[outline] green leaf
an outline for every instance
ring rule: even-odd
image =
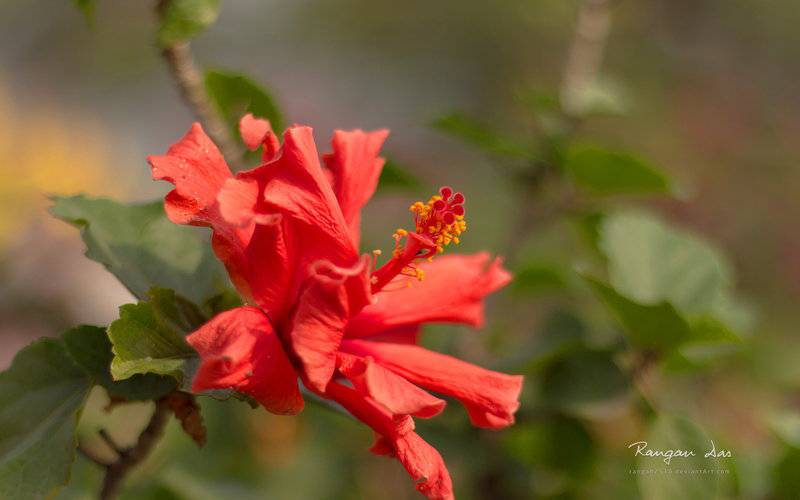
[[[670,189],[670,183],[668,177],[658,169],[637,158],[625,153],[610,151],[598,148],[584,146],[572,149],[568,155],[564,166],[565,170],[575,184],[593,194],[598,195],[668,193]]]
[[[732,458],[722,458],[704,457],[711,448],[711,440],[696,425],[685,419],[660,414],[651,425],[644,440],[649,450],[694,450],[695,457],[673,457],[667,465],[662,457],[637,456],[638,469],[657,470],[650,474],[641,474],[637,476],[642,495],[645,500],[679,499],[686,500],[706,500],[716,498],[721,486],[727,475],[713,474],[686,473],[679,475],[659,472],[664,469],[693,470],[711,469],[716,470],[732,467]],[[722,448],[719,442],[715,442],[715,449],[719,452]],[[630,453],[635,453],[636,447],[632,447]]]
[[[94,21],[94,15],[96,4],[95,0],[72,0],[75,7],[81,11],[84,16],[87,25],[92,26]]]
[[[731,273],[723,257],[709,245],[687,233],[668,227],[653,217],[639,212],[609,214],[600,224],[598,245],[608,262],[609,284],[590,278],[585,278],[599,297],[618,318],[634,344],[639,346],[669,350],[680,346],[681,352],[669,363],[675,367],[699,366],[721,355],[729,353],[733,349],[718,344],[739,342],[741,337],[734,328],[746,327],[748,323],[733,297]]]
[[[604,79],[596,79],[580,87],[574,95],[569,96],[570,109],[568,111],[570,115],[578,118],[597,116],[615,116],[624,115],[630,108],[629,98],[621,87],[615,81]]]
[[[492,130],[486,125],[460,113],[456,112],[441,117],[433,121],[432,126],[437,129],[493,154],[520,158],[531,159],[535,157],[531,148],[504,137]]]
[[[730,271],[726,262],[720,254],[708,244],[685,232],[666,226],[653,216],[640,212],[628,212],[610,215],[602,222],[600,246],[607,258],[610,283],[620,293],[643,304],[652,304],[667,300],[686,313],[711,313],[720,296],[728,292],[732,281]]]
[[[59,339],[43,339],[32,344],[18,353],[9,369],[0,374],[0,499],[42,498],[52,495],[69,480],[71,466],[75,456],[75,431],[80,412],[91,387],[91,380],[71,359]]]
[[[416,190],[420,188],[422,184],[418,178],[409,172],[407,168],[402,166],[392,159],[387,159],[386,163],[384,164],[378,185],[379,190],[397,189]]]
[[[163,3],[164,9],[160,14],[160,24],[158,28],[157,39],[160,46],[165,47],[193,38],[215,22],[219,14],[220,4],[219,0],[169,0]]]
[[[543,261],[529,261],[524,263],[515,270],[512,285],[514,292],[521,294],[534,294],[562,289],[567,286],[567,280],[564,270],[554,263]]]
[[[534,374],[554,361],[583,347],[585,342],[586,328],[580,318],[570,311],[558,309],[550,314],[545,320],[540,332],[534,336],[532,346],[524,350],[526,365],[526,372]]]
[[[246,76],[238,73],[219,70],[208,70],[205,76],[205,88],[210,99],[227,122],[234,136],[241,138],[239,130],[239,121],[244,114],[251,113],[255,116],[269,120],[273,130],[280,134],[284,127],[284,119],[274,99],[263,87]]]
[[[206,300],[203,305],[203,310],[207,313],[207,317],[212,317],[217,314],[243,305],[241,297],[233,289],[228,289]]]
[[[600,407],[620,400],[628,395],[630,387],[629,379],[614,362],[611,351],[584,348],[571,353],[555,361],[543,374],[541,384],[542,396],[547,403],[556,408],[580,414],[590,414]]]
[[[632,344],[639,348],[646,349],[671,350],[691,338],[691,330],[689,325],[670,303],[666,302],[650,305],[643,305],[631,300],[617,292],[614,288],[592,277],[583,276],[584,280],[589,284],[597,296],[618,319]]]
[[[772,492],[766,498],[783,499],[795,498],[800,489],[800,476],[797,472],[800,468],[800,450],[793,448],[788,448],[778,461],[774,468],[772,482]]]
[[[94,326],[83,325],[72,329],[62,334],[66,349],[76,363],[88,373],[94,384],[102,386],[112,395],[129,400],[147,400],[160,398],[175,389],[177,384],[174,378],[152,374],[138,374],[122,381],[114,381],[111,375],[110,368],[113,356],[112,345],[106,333],[106,329]]]
[[[771,415],[768,419],[769,426],[773,433],[786,445],[794,448],[800,451],[800,414],[792,412],[787,412]]]
[[[87,249],[86,256],[102,264],[113,274],[138,298],[144,298],[151,287],[169,288],[199,304],[226,289],[228,281],[223,268],[213,255],[209,244],[195,228],[177,225],[168,220],[164,212],[162,202],[126,205],[106,199],[76,196],[72,197],[55,197],[51,212],[55,216],[79,228]]]
[[[115,380],[125,380],[136,374],[154,373],[173,377],[181,384],[189,384],[197,361],[197,354],[184,337],[203,323],[205,319],[201,312],[192,304],[176,296],[172,290],[155,289],[150,292],[149,301],[141,301],[137,304],[127,304],[120,307],[120,318],[109,325],[108,334],[113,346],[114,357],[111,363],[111,374]]]
[[[560,473],[566,472],[572,479],[578,480],[587,476],[591,471],[597,457],[597,450],[591,435],[584,424],[578,419],[563,415],[554,415],[546,419],[526,420],[513,426],[503,433],[502,442],[507,453],[531,467],[540,467]]]

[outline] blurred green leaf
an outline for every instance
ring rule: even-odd
[[[593,147],[582,146],[571,149],[567,157],[564,167],[567,173],[576,185],[596,195],[667,193],[670,189],[670,183],[668,177],[658,169],[626,153],[616,152]]]
[[[94,20],[94,13],[96,5],[96,0],[72,0],[75,7],[81,11],[88,25],[92,27]]]
[[[43,339],[35,342],[18,353],[9,369],[0,374],[0,499],[44,498],[52,495],[69,480],[71,466],[75,458],[76,439],[75,434],[79,414],[91,387],[91,380],[68,355],[61,341],[56,339]]]
[[[578,233],[586,242],[592,250],[602,256],[602,252],[599,247],[600,231],[602,223],[605,218],[606,214],[602,212],[595,211],[578,215],[574,220]]]
[[[181,385],[190,383],[197,361],[197,352],[185,341],[185,336],[202,324],[205,319],[200,311],[192,304],[177,296],[172,290],[155,289],[150,292],[149,301],[141,301],[136,304],[127,304],[120,307],[120,318],[109,326],[108,332],[114,355],[111,365],[111,372],[114,380],[125,380],[136,374],[154,373],[174,377]]]
[[[219,0],[166,0],[163,4],[163,10],[160,14],[160,23],[158,28],[157,39],[160,46],[165,47],[193,38],[215,22],[219,14],[220,4]]]
[[[567,280],[565,271],[557,264],[552,262],[538,261],[528,261],[519,266],[514,273],[514,278],[512,285],[514,292],[521,294],[533,294],[562,289],[567,286]]]
[[[584,277],[608,308],[615,313],[634,344],[643,347],[669,350],[680,346],[683,352],[677,355],[675,366],[711,359],[717,354],[731,352],[727,347],[714,348],[713,344],[738,342],[741,336],[732,329],[733,319],[728,304],[733,304],[730,272],[722,256],[707,244],[688,234],[666,226],[653,217],[639,212],[613,214],[605,217],[600,226],[599,247],[607,259],[610,284],[592,278]],[[691,346],[680,345],[691,342]]]
[[[503,444],[508,453],[529,466],[542,467],[560,472],[566,471],[574,480],[584,478],[591,470],[597,454],[593,439],[580,420],[565,415],[555,415],[545,420],[523,422],[512,427],[503,433]]]
[[[775,466],[772,479],[773,485],[773,489],[772,494],[767,498],[778,499],[787,499],[796,498],[798,490],[800,492],[800,475],[797,470],[800,470],[800,450],[793,448],[787,448]]]
[[[630,109],[629,97],[621,86],[612,80],[604,79],[596,79],[581,87],[575,94],[569,96],[569,114],[574,117],[613,116],[624,115]]]
[[[476,146],[490,153],[498,155],[530,159],[535,157],[531,148],[517,143],[513,140],[504,137],[484,124],[460,113],[456,112],[438,118],[431,123],[434,128],[458,138],[469,144]]]
[[[668,227],[656,218],[642,212],[623,212],[607,216],[602,225],[600,246],[607,258],[610,282],[617,291],[643,304],[651,304],[663,301],[670,301],[678,308],[688,313],[699,313],[710,312],[721,294],[725,293],[731,284],[730,270],[724,258],[708,244],[685,232]]]
[[[542,376],[541,383],[542,396],[549,405],[562,410],[583,414],[592,413],[597,407],[618,401],[628,395],[630,387],[630,380],[620,369],[614,361],[612,351],[584,348],[570,353],[558,359],[549,366]]]
[[[387,159],[385,163],[379,180],[378,187],[379,190],[395,189],[416,190],[420,188],[422,184],[420,180],[415,175],[411,174],[407,168],[399,164],[392,159]]]
[[[86,256],[102,264],[113,274],[138,298],[145,298],[148,290],[153,287],[171,288],[179,294],[199,303],[225,290],[228,280],[223,268],[214,256],[209,245],[194,228],[176,225],[167,219],[161,202],[128,205],[101,198],[94,199],[81,196],[68,197],[55,197],[51,212],[54,216],[79,228],[87,249]]]
[[[546,138],[554,139],[559,138],[566,138],[569,134],[572,126],[569,120],[565,115],[561,107],[561,102],[555,92],[532,88],[524,89],[517,93],[517,99],[531,111],[535,120],[536,124]]]
[[[584,323],[573,313],[566,310],[558,309],[547,316],[540,331],[536,333],[532,347],[525,350],[525,354],[527,367],[526,372],[535,372],[562,356],[578,349],[584,345],[586,330]]]
[[[251,113],[255,116],[269,120],[273,130],[280,134],[284,127],[284,119],[275,101],[265,88],[243,74],[220,70],[208,70],[205,76],[205,87],[210,99],[225,119],[235,137],[241,138],[239,130],[239,121],[244,114]]]
[[[226,290],[206,300],[203,304],[203,311],[210,318],[221,312],[238,307],[242,306],[243,304],[242,300],[238,293],[231,289],[226,289]]]
[[[800,451],[800,414],[795,412],[787,412],[774,415],[768,418],[769,426],[775,435],[785,444]]]
[[[592,277],[584,276],[584,280],[589,284],[597,296],[618,319],[632,344],[639,348],[646,349],[671,350],[690,338],[691,334],[689,325],[670,303],[664,302],[652,305],[644,305],[633,301],[622,295],[609,285]]]
[[[86,371],[94,383],[103,387],[112,395],[129,400],[143,400],[156,399],[165,395],[176,388],[176,382],[173,378],[150,373],[134,375],[126,380],[114,381],[111,375],[110,368],[113,356],[111,343],[107,336],[106,329],[94,326],[83,325],[69,330],[62,335],[67,350],[77,364]]]
[[[651,425],[644,440],[649,450],[695,450],[695,457],[673,457],[667,465],[662,457],[637,457],[638,468],[647,470],[656,469],[654,473],[637,475],[638,481],[644,500],[662,500],[679,498],[683,500],[706,500],[716,498],[725,475],[717,474],[683,474],[679,475],[657,472],[666,468],[686,470],[721,469],[732,467],[732,459],[715,458],[703,456],[711,449],[711,439],[693,423],[685,419],[666,415],[659,415]],[[722,450],[720,443],[715,443],[716,451]],[[630,452],[635,452],[635,446]]]

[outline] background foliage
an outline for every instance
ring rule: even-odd
[[[423,435],[441,451],[451,469],[459,498],[793,498],[800,458],[796,321],[800,271],[797,147],[797,9],[787,0],[765,6],[727,0],[615,2],[612,29],[601,71],[564,107],[564,64],[572,42],[578,2],[405,2],[402,9],[385,1],[228,2],[175,0],[157,23],[152,4],[117,0],[78,1],[86,17],[68,4],[41,1],[0,4],[1,67],[0,82],[0,242],[0,343],[5,371],[0,377],[0,498],[41,496],[65,481],[73,458],[72,481],[57,498],[92,498],[99,482],[99,469],[71,451],[77,438],[101,456],[112,457],[96,430],[109,429],[120,443],[130,444],[145,424],[152,403],[110,404],[120,397],[142,402],[187,382],[195,360],[182,335],[214,313],[235,305],[203,232],[171,225],[153,200],[167,188],[149,181],[144,155],[161,152],[184,132],[190,119],[159,58],[159,48],[191,37],[211,101],[230,126],[248,110],[280,123],[310,123],[322,145],[333,127],[392,128],[381,191],[365,213],[364,249],[388,248],[391,231],[405,222],[407,203],[434,186],[450,183],[468,194],[470,227],[460,251],[485,249],[504,255],[518,279],[490,303],[488,327],[480,333],[443,325],[425,332],[425,345],[494,368],[527,375],[518,424],[500,434],[473,429],[456,404],[435,421],[418,423]],[[365,454],[372,436],[363,425],[313,404],[298,418],[274,417],[243,402],[202,399],[209,440],[202,451],[174,423],[155,453],[132,475],[123,498],[360,498],[417,497],[399,465]],[[627,444],[644,439],[657,446],[706,448],[711,439],[735,455],[716,462],[730,474],[677,480],[669,475],[632,475],[630,469],[656,467],[657,461],[633,458]],[[111,195],[122,202],[76,196],[44,199],[51,193]],[[80,229],[80,237],[44,214],[49,202],[52,214]],[[685,467],[717,467],[705,458]],[[22,486],[7,478],[25,476]]]

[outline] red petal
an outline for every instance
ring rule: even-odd
[[[253,151],[260,147],[264,138],[268,132],[273,131],[269,121],[261,118],[256,118],[250,112],[242,117],[239,123],[239,128],[242,139],[248,149]]]
[[[347,338],[365,337],[402,326],[413,325],[425,322],[463,323],[475,327],[482,326],[484,318],[484,297],[507,284],[512,277],[503,267],[500,259],[491,260],[488,253],[482,252],[474,255],[451,255],[438,257],[432,262],[424,262],[418,266],[425,272],[425,279],[421,282],[414,280],[406,287],[402,282],[413,278],[402,276],[397,278],[382,291],[376,294],[374,303],[364,308],[359,315],[353,318],[348,326]]]
[[[148,157],[154,179],[170,181],[176,188],[168,194],[165,201],[165,210],[172,221],[179,224],[210,225],[218,216],[216,209],[216,197],[223,184],[232,174],[220,152],[204,132],[200,124],[195,123],[184,137],[170,148],[165,155]]]
[[[355,246],[359,245],[360,231],[360,211],[373,195],[385,161],[378,154],[389,132],[385,129],[367,133],[361,130],[346,131],[336,130],[332,140],[333,153],[325,155],[323,159],[333,175],[333,188],[342,210]]]
[[[285,133],[285,144],[275,160],[249,172],[243,172],[233,178],[221,155],[199,125],[195,124],[187,135],[168,151],[167,155],[150,157],[154,178],[172,181],[177,187],[166,197],[165,208],[174,222],[212,226],[214,232],[212,242],[217,256],[224,262],[233,282],[242,295],[256,303],[269,314],[275,324],[285,324],[291,304],[295,303],[301,287],[318,261],[325,260],[336,266],[349,267],[358,264],[358,254],[350,239],[338,202],[320,165],[310,127],[292,127]],[[265,123],[250,116],[243,119],[242,128],[249,141],[265,130]],[[350,310],[354,315],[364,304]]]
[[[258,169],[252,173],[265,180],[263,198],[268,206],[298,222],[298,245],[304,246],[306,251],[316,250],[315,260],[326,258],[337,265],[352,265],[357,259],[357,252],[350,239],[341,209],[320,165],[310,128],[296,126],[288,129],[284,135],[284,144],[280,157],[272,163]]]
[[[415,384],[441,394],[453,396],[464,404],[474,425],[487,428],[500,428],[514,423],[514,413],[519,407],[518,400],[524,377],[505,374],[484,369],[453,357],[433,352],[418,346],[405,344],[395,344],[358,340],[347,340],[342,343],[342,351],[364,357],[371,356],[376,362]]]
[[[389,330],[370,336],[369,341],[379,341],[393,343],[418,344],[420,329],[419,325],[407,325]]]
[[[339,352],[338,357],[338,370],[351,381],[356,389],[385,407],[390,412],[395,415],[411,415],[423,418],[430,418],[442,412],[447,402],[433,396],[394,373],[373,362],[372,358],[363,358]]]
[[[334,382],[329,385],[326,396],[336,401],[357,418],[373,428],[381,436],[372,448],[375,453],[395,455],[416,483],[417,490],[432,500],[450,500],[454,498],[451,479],[443,459],[436,449],[431,446],[413,431],[413,420],[409,417],[395,419],[371,399],[344,385]]]
[[[231,389],[252,396],[268,410],[278,414],[295,414],[302,410],[303,404],[297,381],[297,375],[267,317],[258,308],[246,306],[224,312],[216,316],[189,336],[186,340],[200,353],[201,363],[193,382],[192,391],[199,392],[214,389]]]
[[[301,363],[304,375],[313,389],[323,392],[334,372],[336,364],[336,355],[344,334],[344,328],[350,316],[358,312],[370,300],[369,285],[369,270],[368,261],[365,257],[351,268],[339,268],[326,261],[319,261],[312,265],[312,275],[307,280],[298,298],[297,304],[286,330],[286,339]]]
[[[425,441],[417,433],[411,432],[395,439],[393,444],[396,456],[417,484],[416,489],[430,499],[445,500],[451,500],[455,498],[453,492],[451,478],[444,462],[438,451]]]
[[[277,136],[273,132],[270,122],[268,120],[260,118],[256,118],[250,113],[242,117],[239,124],[239,129],[244,143],[249,150],[254,151],[263,145],[264,149],[262,157],[263,161],[270,161],[278,150],[280,146]]]
[[[294,261],[286,242],[282,216],[278,213],[263,213],[259,207],[260,189],[257,179],[246,177],[227,180],[218,197],[220,212],[228,225],[217,230],[212,241],[218,258],[224,262],[232,280],[241,294],[256,303],[267,312],[276,324],[284,318],[291,299],[291,284],[294,273]]]

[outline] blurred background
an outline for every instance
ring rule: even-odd
[[[587,118],[576,133],[582,140],[632,152],[665,170],[680,187],[680,196],[613,200],[603,206],[641,206],[721,247],[735,271],[737,290],[756,320],[743,348],[703,369],[649,377],[643,384],[650,405],[684,415],[735,452],[730,484],[717,493],[729,498],[796,498],[800,474],[799,365],[800,215],[800,92],[800,10],[789,0],[762,3],[739,0],[643,0],[613,2],[610,31],[600,74],[625,114]],[[537,142],[538,130],[524,96],[559,93],[581,3],[576,0],[428,1],[385,2],[361,0],[223,1],[218,22],[192,42],[196,59],[205,67],[242,71],[271,90],[289,121],[312,125],[321,151],[325,151],[333,128],[391,129],[385,152],[418,180],[420,194],[401,189],[383,189],[365,211],[365,245],[388,250],[393,229],[408,224],[407,205],[445,183],[466,192],[470,227],[459,252],[486,250],[509,257],[509,267],[533,260],[571,269],[590,258],[574,244],[579,235],[568,217],[541,222],[527,235],[518,231],[519,203],[547,211],[547,192],[526,192],[507,159],[482,152],[430,126],[440,116],[458,110],[519,141]],[[85,193],[130,201],[158,199],[168,187],[151,181],[144,156],[161,153],[184,133],[194,118],[183,103],[153,42],[155,19],[152,2],[99,1],[91,28],[70,2],[3,0],[0,9],[0,368],[7,367],[17,350],[39,336],[55,335],[76,323],[108,324],[132,297],[103,267],[82,257],[84,247],[74,229],[46,214],[47,194]],[[444,325],[426,331],[425,344],[484,366],[526,375],[526,388],[518,425],[499,433],[471,429],[463,410],[453,403],[439,419],[417,424],[421,434],[440,450],[450,468],[460,498],[656,498],[629,473],[634,464],[627,444],[641,439],[648,411],[615,364],[593,373],[580,371],[593,363],[578,356],[553,367],[542,335],[586,335],[594,351],[616,345],[613,322],[585,289],[535,285],[535,291],[512,287],[491,299],[487,327],[479,332]],[[174,425],[158,450],[131,479],[125,498],[222,498],[331,499],[418,498],[400,464],[368,454],[372,433],[360,423],[311,404],[300,418],[275,417],[246,405],[202,400],[210,441],[201,451]],[[126,405],[103,411],[105,395],[97,389],[80,425],[89,442],[100,425],[113,429],[121,441],[134,438],[147,420],[148,405]],[[100,472],[80,457],[61,498],[93,498]],[[586,383],[587,405],[559,405],[550,400],[551,386]]]

